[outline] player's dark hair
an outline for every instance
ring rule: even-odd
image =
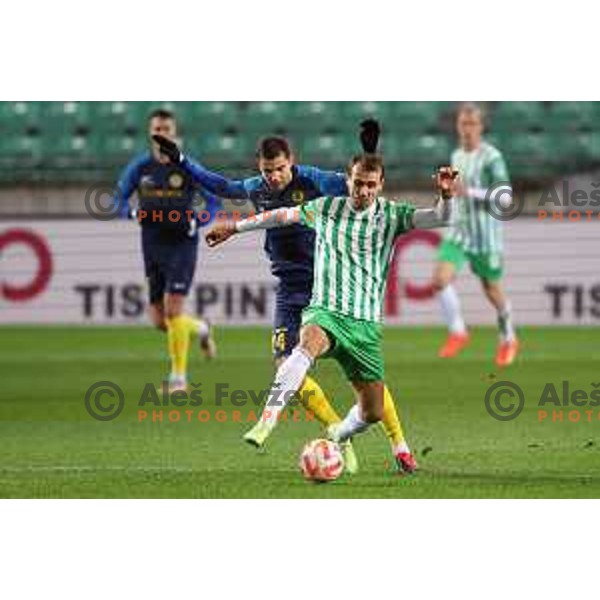
[[[148,122],[155,118],[158,118],[162,120],[176,120],[175,115],[172,111],[165,109],[161,108],[152,111],[148,118]]]
[[[286,138],[278,136],[266,137],[261,139],[257,145],[256,156],[260,159],[272,160],[283,154],[288,160],[292,155],[292,151],[290,143]]]
[[[350,176],[353,168],[357,165],[359,165],[361,169],[367,172],[380,172],[383,180],[385,172],[384,162],[382,156],[377,154],[362,154],[354,156],[347,167],[347,171]]]

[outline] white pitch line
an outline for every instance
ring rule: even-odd
[[[0,473],[50,472],[96,472],[100,471],[115,472],[173,472],[190,473],[194,471],[194,467],[166,466],[100,466],[96,467],[89,465],[41,465],[29,466],[25,465],[23,466],[0,466]]]
[[[21,466],[0,466],[0,476],[4,473],[10,474],[13,473],[17,474],[30,472],[31,473],[72,473],[121,472],[158,473],[162,472],[167,473],[188,473],[200,472],[204,473],[212,470],[205,467],[200,468],[176,466],[145,466],[141,465],[127,466],[105,466],[77,465],[25,465]],[[257,468],[255,469],[246,469],[245,472],[263,472],[265,471]],[[220,467],[211,471],[223,471]]]

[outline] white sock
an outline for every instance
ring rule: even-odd
[[[198,334],[201,339],[205,338],[209,335],[210,331],[210,327],[206,321],[202,319],[201,319],[196,320],[196,321],[198,329]]]
[[[452,285],[449,285],[439,293],[442,312],[444,318],[451,333],[456,334],[466,334],[466,326],[462,316],[460,301],[457,293],[455,289]]]
[[[509,302],[507,302],[503,309],[498,311],[498,325],[500,332],[501,339],[505,342],[510,342],[514,341],[516,337],[512,321],[512,308]]]
[[[336,427],[336,442],[344,442],[355,435],[365,431],[370,425],[361,418],[359,405],[355,404],[350,410],[342,422]]]
[[[394,455],[410,453],[411,452],[409,447],[406,442],[400,442],[394,449]]]
[[[277,423],[280,414],[296,392],[299,390],[313,362],[311,358],[300,348],[296,348],[288,358],[282,363],[278,369],[271,389],[268,395],[267,403],[262,413],[261,422],[267,423],[273,429]]]

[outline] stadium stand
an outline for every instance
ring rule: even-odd
[[[91,179],[110,182],[130,155],[145,147],[145,122],[150,110],[162,107],[176,111],[187,150],[206,163],[229,172],[246,174],[253,164],[254,141],[262,135],[276,133],[290,135],[302,162],[315,163],[327,167],[339,167],[357,150],[356,123],[369,115],[379,118],[384,126],[384,148],[389,168],[389,180],[406,182],[409,177],[413,188],[427,184],[433,163],[446,162],[452,142],[452,116],[457,103],[445,102],[67,102],[0,102],[0,182],[3,186],[33,183],[84,183]],[[512,174],[517,182],[539,184],[559,173],[587,171],[600,165],[600,102],[498,102],[488,104],[490,136],[506,154]]]

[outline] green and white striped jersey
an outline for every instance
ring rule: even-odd
[[[499,254],[503,251],[502,228],[502,222],[492,217],[486,209],[486,200],[482,198],[467,197],[457,199],[455,213],[445,238],[461,245],[468,252],[479,254],[487,253],[492,254]],[[509,182],[509,174],[501,152],[490,144],[483,142],[477,150],[468,152],[459,147],[452,154],[451,163],[454,168],[458,169],[465,187],[480,191],[488,189],[496,184]]]
[[[362,320],[377,322],[382,321],[382,308],[390,260],[394,247],[395,239],[412,228],[412,219],[415,209],[412,204],[390,201],[382,197],[376,199],[368,209],[356,211],[349,197],[322,197],[309,202],[301,207],[301,223],[316,229],[313,293],[310,306],[323,308]]]

